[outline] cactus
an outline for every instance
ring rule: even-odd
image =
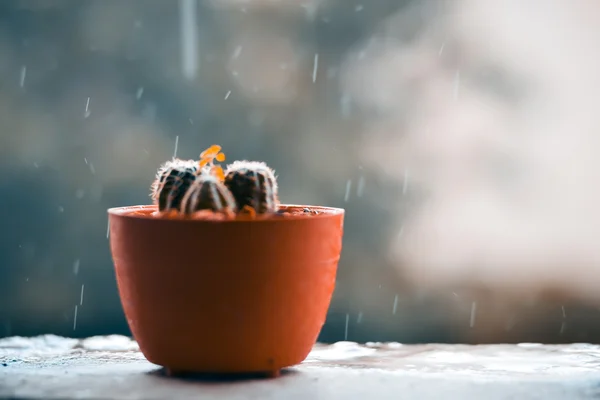
[[[278,188],[276,178],[272,169],[262,162],[248,161],[236,161],[228,166],[225,172],[224,184],[231,192],[236,202],[238,210],[242,210],[252,208],[258,214],[276,212],[279,204],[278,197]]]
[[[185,194],[181,202],[180,211],[185,214],[189,214],[203,210],[211,210],[215,212],[235,212],[236,206],[235,200],[226,186],[220,181],[218,177],[212,175],[204,172],[197,177]]]
[[[199,167],[198,162],[193,160],[188,160],[174,159],[162,165],[159,169],[156,178],[151,187],[151,196],[154,204],[158,206],[158,211],[166,211],[179,209],[182,200],[186,192],[196,178]]]

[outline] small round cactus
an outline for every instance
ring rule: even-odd
[[[198,162],[193,160],[188,160],[174,159],[162,165],[159,169],[156,178],[151,187],[151,196],[154,204],[158,206],[159,211],[178,210],[182,200],[186,192],[196,178],[199,168]]]
[[[248,161],[236,161],[228,166],[225,172],[224,184],[231,192],[240,211],[250,207],[258,214],[276,212],[279,204],[278,197],[278,188],[276,178],[272,169],[262,162]]]
[[[235,200],[230,192],[224,184],[220,181],[218,177],[205,173],[201,173],[196,179],[189,188],[185,194],[181,202],[180,211],[185,214],[189,214],[203,210],[211,210],[215,212],[235,212],[236,206]]]

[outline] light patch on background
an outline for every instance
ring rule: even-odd
[[[599,301],[600,269],[600,205],[598,142],[600,118],[596,109],[600,99],[600,48],[596,45],[600,32],[599,6],[583,1],[568,2],[460,0],[438,15],[430,15],[430,28],[413,37],[410,45],[403,47],[385,35],[411,16],[406,14],[392,17],[369,44],[357,50],[346,66],[345,86],[363,105],[383,110],[382,116],[372,116],[365,133],[367,143],[364,161],[376,166],[401,185],[407,169],[412,172],[408,192],[420,190],[428,197],[397,225],[402,234],[392,239],[390,255],[404,276],[419,286],[446,290],[458,286],[513,290],[529,293],[552,289]]]

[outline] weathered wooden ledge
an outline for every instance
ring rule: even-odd
[[[0,398],[25,399],[211,399],[215,398],[246,399],[420,399],[600,399],[600,346],[586,344],[558,345],[531,344],[470,346],[462,345],[402,345],[398,343],[371,343],[364,345],[348,342],[326,345],[317,345],[307,360],[276,379],[251,379],[234,381],[170,378],[165,376],[161,368],[146,361],[133,340],[123,336],[94,337],[82,340],[47,335],[31,338],[16,337],[0,339]]]

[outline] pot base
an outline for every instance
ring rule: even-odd
[[[165,375],[169,377],[177,377],[181,378],[190,377],[194,377],[207,380],[233,380],[256,379],[269,379],[281,377],[281,370],[277,370],[252,373],[200,373],[188,371],[184,371],[168,368],[164,368]]]

